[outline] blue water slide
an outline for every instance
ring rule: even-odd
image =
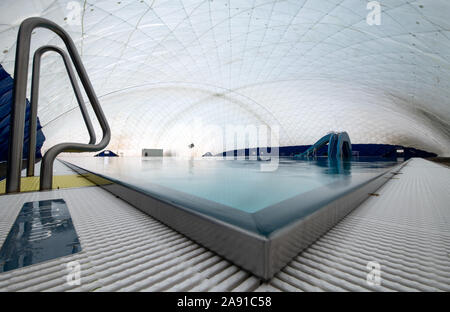
[[[347,159],[351,157],[352,151],[351,142],[347,132],[343,132],[335,133],[337,132],[332,132],[327,134],[321,138],[304,152],[300,154],[294,156],[295,159],[300,159],[315,156],[317,151],[323,147],[328,144],[328,157],[334,159]]]
[[[349,136],[347,132],[342,132],[338,134],[337,143],[337,145],[335,149],[337,155],[333,158],[340,159],[347,159],[351,158],[352,154],[352,147],[351,142]]]
[[[334,133],[328,133],[317,141],[317,142],[310,147],[304,152],[298,155],[293,156],[296,158],[298,158],[309,157],[314,156],[317,151],[324,146],[328,144],[332,136],[334,136]]]

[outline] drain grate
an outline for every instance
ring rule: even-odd
[[[0,272],[4,272],[76,253],[81,251],[81,246],[67,206],[63,199],[56,199],[52,200],[48,200],[29,202],[24,204],[0,251]]]

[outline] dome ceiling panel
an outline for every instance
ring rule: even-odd
[[[126,149],[138,150],[156,143],[174,145],[176,134],[169,129],[198,120],[223,127],[230,123],[278,124],[281,128],[280,144],[310,144],[329,130],[347,130],[354,143],[381,143],[409,145],[450,156],[450,19],[450,2],[445,0],[382,0],[381,25],[367,25],[367,1],[359,0],[288,1],[150,0],[106,1],[83,1],[5,0],[0,3],[0,62],[12,75],[14,64],[15,42],[20,21],[30,16],[39,16],[53,20],[67,30],[76,44],[98,96],[112,125],[113,136],[111,146],[126,146],[122,142],[127,141]],[[68,134],[63,125],[78,123],[75,111],[77,105],[58,57],[48,55],[43,63],[41,96],[39,116],[48,140],[44,149],[61,140]],[[60,39],[49,31],[38,29],[33,36],[32,49],[45,44],[63,45]],[[83,141],[88,137],[85,130],[70,133],[71,138]],[[218,148],[217,139],[203,135],[202,142],[216,142],[203,148]],[[133,120],[133,125],[126,127],[126,121]]]

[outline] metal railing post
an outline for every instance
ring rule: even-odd
[[[62,152],[81,152],[86,151],[91,152],[98,151],[106,147],[110,140],[111,132],[108,124],[84,67],[78,54],[74,43],[70,37],[63,28],[51,21],[42,18],[35,17],[24,20],[20,25],[17,42],[14,76],[13,105],[12,104],[11,122],[7,169],[6,192],[8,193],[20,191],[20,183],[21,167],[24,133],[24,129],[28,64],[30,49],[31,34],[34,29],[39,27],[48,29],[54,32],[63,40],[90,102],[97,118],[103,133],[101,141],[97,144],[67,143],[58,144],[49,149],[45,154],[41,162],[40,185],[40,190],[48,190],[52,188],[53,167],[53,163],[57,155]]]
[[[27,176],[34,176],[36,147],[37,121],[37,116],[39,93],[40,67],[42,55],[50,51],[60,54],[62,58],[79,106],[90,137],[89,144],[95,144],[96,138],[95,132],[86,107],[84,103],[83,98],[68,56],[63,50],[55,46],[46,45],[39,48],[35,53],[33,59],[33,65],[32,74],[30,110],[29,137]]]

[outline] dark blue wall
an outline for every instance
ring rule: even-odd
[[[392,158],[397,157],[397,149],[403,149],[404,153],[403,157],[406,159],[413,157],[421,157],[425,158],[430,157],[436,157],[436,154],[421,150],[410,147],[405,147],[397,145],[381,144],[352,144],[352,148],[353,152],[359,152],[359,156],[366,157],[377,157]],[[302,153],[308,149],[312,145],[302,145],[300,146],[285,146],[279,148],[279,156],[293,156]],[[317,151],[317,156],[326,156],[329,147],[325,146]],[[249,154],[249,149],[245,149],[245,155],[248,156]],[[225,156],[226,152],[217,154],[217,156]],[[237,149],[233,152],[237,155]]]
[[[0,162],[7,160],[10,123],[11,110],[13,99],[13,79],[4,69],[0,63]],[[26,106],[26,120],[24,132],[24,141],[23,158],[27,158],[28,152],[29,129],[30,109],[30,104],[27,99]],[[37,141],[36,158],[41,158],[41,148],[45,140],[45,137],[42,131],[39,118],[37,120],[37,136],[36,143]]]

